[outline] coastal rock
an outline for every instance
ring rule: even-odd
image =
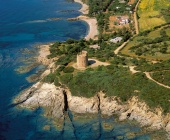
[[[96,96],[89,98],[82,97],[72,96],[70,92],[70,91],[67,90],[67,96],[68,106],[71,111],[78,113],[98,113],[99,101],[97,96]]]
[[[100,109],[102,114],[108,115],[110,116],[114,114],[117,114],[124,111],[125,110],[127,110],[126,106],[120,105],[117,100],[115,96],[109,97],[107,97],[104,93],[100,92],[99,94],[100,100]]]
[[[137,97],[134,97],[128,101],[127,106],[128,110],[125,112],[121,113],[119,119],[122,120],[127,119],[134,120],[138,121],[141,125],[142,126],[147,126],[147,127],[152,129],[157,130],[161,129],[165,127],[164,118],[164,116],[162,114],[162,110],[158,108],[156,108],[154,112],[153,109],[151,112],[150,108],[145,104],[147,103],[141,102],[139,101]]]
[[[80,19],[78,18],[69,18],[66,20],[71,21],[76,21]]]
[[[138,97],[133,97],[130,99],[125,103],[120,102],[118,98],[113,96],[112,97],[108,97],[103,93],[99,93],[100,101],[100,109],[102,114],[105,114],[110,116],[115,114],[119,115],[119,120],[122,121],[126,119],[138,121],[141,125],[149,128],[153,130],[165,129],[168,132],[170,132],[170,114],[164,115],[163,114],[161,109],[160,108],[152,109],[152,110],[147,106],[145,102],[139,101]]]
[[[61,18],[50,18],[47,20],[52,21],[61,20]]]
[[[164,119],[165,129],[167,132],[168,130],[170,134],[170,114],[168,113]]]
[[[19,106],[33,109],[39,107],[44,107],[45,109],[45,116],[55,117],[59,118],[63,118],[64,116],[64,112],[68,107],[70,111],[77,113],[98,113],[99,111],[103,114],[111,116],[112,115],[116,114],[119,116],[119,120],[121,121],[127,119],[134,120],[138,121],[141,125],[142,126],[144,126],[153,130],[163,129],[169,132],[170,132],[170,114],[164,115],[163,114],[161,109],[160,108],[152,109],[152,110],[147,106],[145,102],[139,101],[138,97],[133,97],[126,102],[122,103],[119,98],[114,96],[110,97],[108,97],[103,93],[101,92],[94,96],[95,97],[88,98],[82,97],[72,96],[70,91],[68,89],[56,88],[54,84],[40,83],[39,81],[38,83],[34,85],[29,89],[27,90],[18,97],[15,99],[15,103],[19,103]]]
[[[170,122],[168,122],[165,128],[165,130],[170,132]]]
[[[15,100],[16,103],[19,103],[19,106],[22,107],[28,108],[30,109],[34,109],[38,107],[44,107],[45,109],[45,116],[55,117],[59,118],[63,118],[64,114],[64,100],[63,89],[57,89],[54,84],[43,83],[38,82],[38,83],[34,85],[29,89],[24,92],[24,94],[22,94],[18,97]]]

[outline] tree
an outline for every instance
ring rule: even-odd
[[[136,50],[135,54],[139,56],[143,55],[142,54],[142,50],[140,48]]]
[[[66,73],[70,73],[74,72],[74,68],[72,67],[68,67],[64,68],[63,72]]]
[[[166,53],[168,49],[168,48],[164,46],[164,48],[163,46],[160,50],[161,53]]]

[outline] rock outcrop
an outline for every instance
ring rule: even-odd
[[[100,109],[102,114],[108,115],[110,116],[114,114],[121,114],[119,113],[123,112],[128,109],[126,105],[120,105],[119,101],[118,103],[118,98],[114,96],[110,97],[108,97],[103,93],[102,92],[98,93],[98,94],[100,98]]]
[[[67,90],[66,94],[67,92],[67,96],[68,104],[70,110],[77,113],[98,113],[98,109],[99,103],[98,97],[96,96],[89,98],[82,97],[72,96],[70,92],[70,91]]]
[[[42,83],[38,82],[38,83],[34,85],[29,89],[24,92],[15,99],[15,103],[18,103],[20,107],[24,107],[32,109],[34,109],[38,107],[44,107],[45,109],[45,116],[47,116],[59,118],[63,118],[64,117],[64,113],[69,107],[69,110],[78,113],[98,113],[99,111],[103,114],[111,116],[112,115],[116,114],[119,116],[119,120],[121,121],[127,119],[134,120],[138,121],[141,125],[154,130],[159,129],[163,129],[167,131],[168,132],[170,132],[170,114],[164,115],[162,114],[162,110],[158,108],[154,110],[151,110],[146,104],[146,103],[139,101],[137,97],[133,97],[126,102],[127,103],[122,103],[119,99],[118,97],[108,97],[103,93],[101,92],[97,94],[93,97],[89,98],[82,97],[72,96],[70,91],[68,89],[64,89],[55,87],[56,86],[52,84]]]
[[[63,118],[64,114],[64,96],[63,94],[64,90],[59,88],[57,89],[54,84],[43,83],[43,84],[39,82],[38,83],[34,85],[29,89],[19,95],[14,101],[16,103],[18,103],[20,107],[26,107],[24,108],[34,109],[38,107],[44,107],[45,109],[45,116],[47,116],[59,118]]]

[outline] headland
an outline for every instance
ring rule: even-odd
[[[14,103],[23,102],[18,106],[34,109],[40,106],[45,107],[45,116],[50,117],[55,117],[59,120],[64,120],[64,112],[68,109],[77,113],[99,113],[110,116],[114,115],[118,115],[119,121],[127,119],[132,120],[137,120],[141,126],[145,128],[149,131],[153,131],[162,129],[166,131],[169,137],[170,129],[170,114],[168,111],[169,105],[168,107],[169,100],[165,100],[166,104],[163,101],[168,94],[169,90],[163,87],[160,87],[145,76],[144,68],[149,71],[151,69],[153,73],[154,68],[151,67],[153,61],[148,61],[144,60],[139,57],[132,57],[121,55],[120,52],[123,48],[130,44],[135,37],[143,37],[142,33],[137,35],[130,33],[134,33],[133,27],[127,29],[120,25],[113,25],[116,27],[118,26],[119,30],[102,30],[103,38],[107,41],[99,40],[102,50],[90,50],[89,45],[95,45],[95,40],[91,42],[89,40],[90,38],[94,39],[98,33],[97,26],[97,22],[95,18],[90,18],[85,15],[78,17],[89,24],[89,33],[85,38],[85,40],[81,41],[69,40],[63,43],[57,42],[49,47],[57,52],[56,56],[54,57],[52,53],[48,57],[56,59],[56,67],[53,62],[44,73],[42,77],[43,80],[35,84],[30,88],[19,95],[14,101]],[[71,48],[71,47],[77,50],[80,44],[81,49],[86,49],[93,54],[94,58],[108,63],[104,66],[89,67],[83,72],[71,67],[74,61],[75,53]],[[109,41],[109,32],[114,32],[110,35],[114,37],[121,36],[123,40],[114,44]],[[84,14],[88,14],[88,6],[77,0],[75,1],[80,3],[84,6],[79,10]],[[48,53],[40,52],[41,57],[40,61],[48,62],[45,60]],[[157,27],[154,32],[167,29],[163,26]],[[152,31],[143,33],[146,37]],[[165,67],[169,61],[165,61]],[[67,51],[63,49],[67,47]],[[75,74],[78,70],[79,74]],[[70,69],[74,71],[69,72]],[[98,25],[100,29],[102,27]],[[112,53],[115,51],[116,49],[116,53]],[[93,81],[94,78],[97,81]],[[158,101],[159,105],[156,105]],[[147,68],[145,64],[147,64]]]

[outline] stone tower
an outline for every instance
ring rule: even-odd
[[[80,68],[84,68],[88,66],[88,55],[87,51],[83,51],[79,54],[77,54],[77,67]]]

